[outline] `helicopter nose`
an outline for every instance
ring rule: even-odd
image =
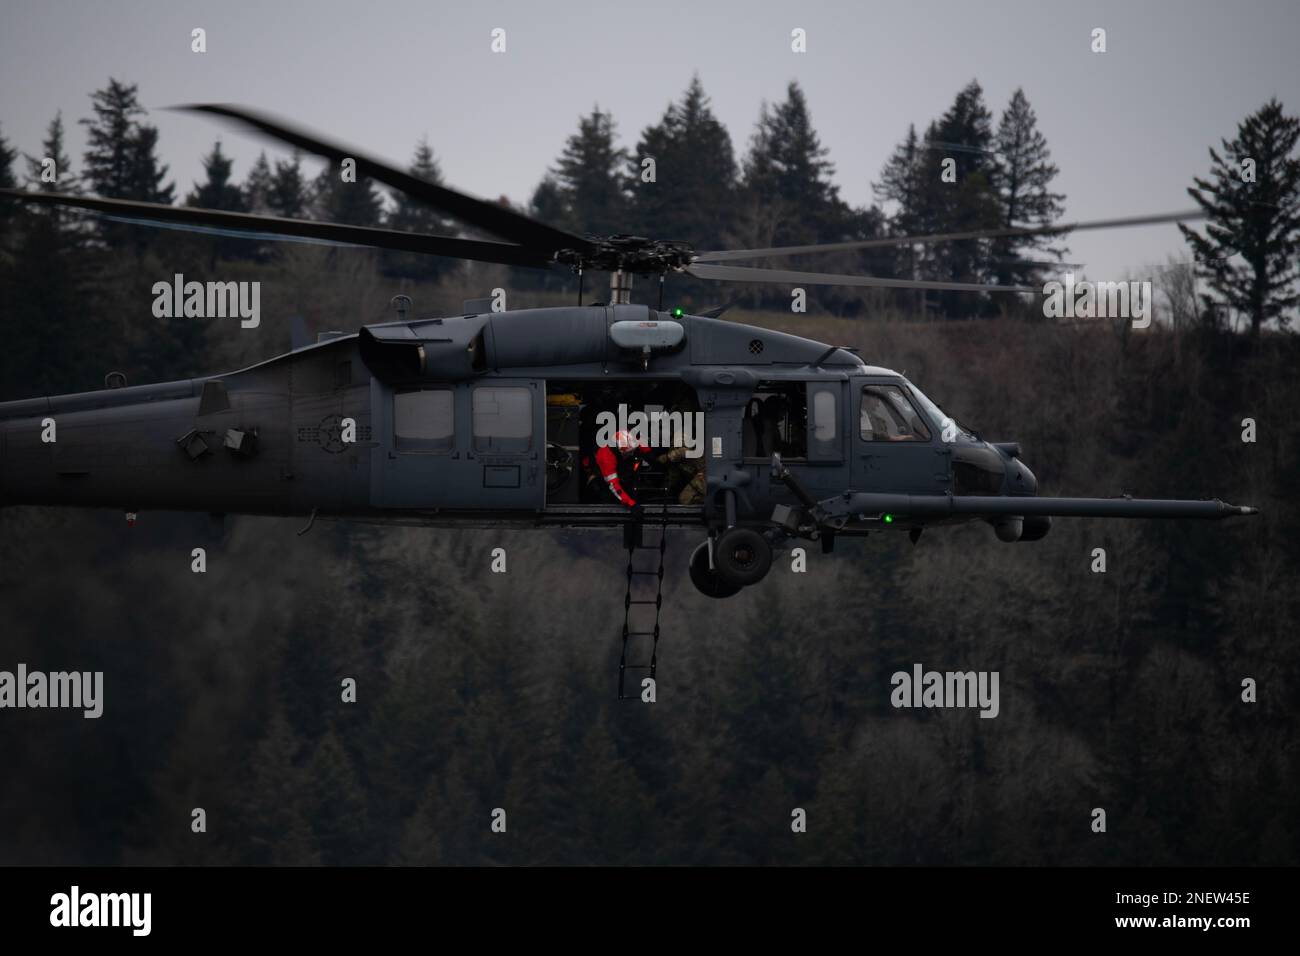
[[[1037,479],[1031,470],[1018,458],[1010,460],[1007,475],[1010,494],[1036,494],[1038,487]]]

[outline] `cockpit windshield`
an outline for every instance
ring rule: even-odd
[[[907,387],[916,403],[920,406],[929,418],[939,427],[941,436],[946,440],[950,440],[948,435],[959,435],[968,439],[975,439],[973,434],[941,409],[913,384],[908,382]]]

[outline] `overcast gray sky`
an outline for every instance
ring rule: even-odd
[[[35,154],[47,122],[61,108],[70,131],[69,152],[78,167],[85,139],[75,121],[89,114],[89,94],[111,76],[138,84],[181,194],[201,175],[200,157],[219,135],[241,178],[264,143],[200,118],[156,110],[172,103],[224,101],[258,106],[405,164],[418,137],[428,134],[449,184],[478,195],[525,200],[584,112],[597,103],[612,112],[628,148],[697,72],[741,155],[763,99],[779,100],[791,78],[801,82],[844,198],[857,206],[871,201],[870,184],[911,121],[920,127],[939,115],[968,80],[978,78],[996,115],[1018,85],[1024,88],[1060,168],[1057,186],[1067,197],[1067,218],[1100,218],[1188,208],[1184,190],[1208,165],[1207,150],[1271,95],[1300,112],[1300,4],[1297,0],[1065,2],[1046,0],[844,2],[556,0],[331,0],[186,2],[174,0],[0,0],[0,131],[22,150]],[[1075,236],[1068,245],[1094,278],[1112,277],[1184,249],[1174,225]],[[490,32],[498,26],[507,30],[507,53],[490,52]],[[1092,28],[1107,29],[1108,53],[1090,52]],[[190,52],[190,30],[206,29],[208,52]],[[790,32],[807,30],[808,52],[791,53]]]

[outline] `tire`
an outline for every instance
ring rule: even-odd
[[[727,598],[739,593],[741,588],[726,584],[721,580],[715,570],[709,568],[708,543],[703,541],[692,554],[689,566],[689,575],[694,586],[704,595],[717,599]]]
[[[771,545],[763,535],[750,528],[734,527],[720,534],[714,549],[714,563],[716,572],[723,582],[739,588],[755,584],[765,576],[770,569],[773,557]]]

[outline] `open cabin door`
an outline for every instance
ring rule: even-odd
[[[372,464],[373,501],[378,508],[491,511],[540,510],[544,505],[545,387],[541,380],[492,378],[469,383],[391,388],[376,382],[371,387],[379,425],[379,452]]]
[[[844,397],[846,385],[843,380],[829,377],[815,380],[760,381],[745,410],[742,434],[743,458],[748,469],[755,475],[754,492],[760,498],[785,498],[788,494],[783,486],[772,483],[770,464],[772,453],[779,453],[786,468],[811,494],[820,499],[842,492],[848,485],[845,452],[848,419]]]

